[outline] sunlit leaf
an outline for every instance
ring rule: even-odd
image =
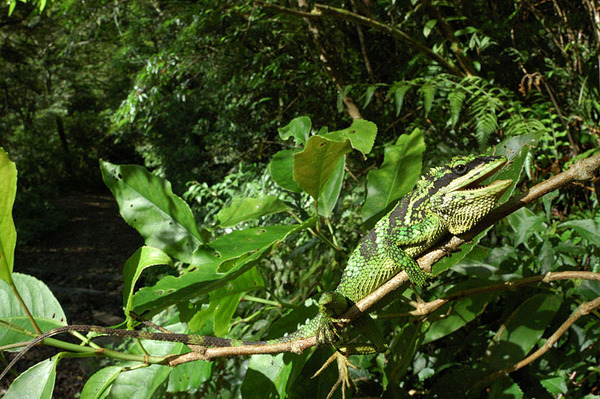
[[[234,198],[232,204],[228,207],[222,209],[218,212],[217,217],[222,227],[233,226],[241,222],[259,218],[271,214],[288,211],[289,207],[282,201],[275,197],[267,195],[262,195],[257,198]]]
[[[320,136],[311,136],[305,148],[301,153],[294,154],[294,179],[302,189],[315,199],[318,199],[323,189],[328,181],[334,173],[337,165],[341,157],[352,150],[349,140],[341,141],[332,141]]]
[[[110,366],[101,369],[92,375],[87,381],[81,393],[81,399],[103,399],[107,397],[110,392],[110,389],[114,381],[123,370],[123,367],[117,366]]]
[[[384,160],[380,168],[369,172],[367,179],[367,197],[361,211],[363,221],[379,216],[388,209],[391,204],[412,190],[421,173],[422,153],[426,149],[421,129],[416,129],[409,135],[400,135],[395,145],[385,146]]]
[[[185,201],[173,193],[169,182],[148,172],[145,168],[134,165],[114,165],[105,161],[100,161],[101,170],[104,181],[117,200],[122,217],[143,236],[147,245],[161,249],[170,256],[186,263],[190,263],[195,249],[203,242],[191,210]]]
[[[144,270],[150,267],[163,264],[173,266],[173,263],[170,257],[162,251],[156,248],[145,246],[140,248],[126,261],[123,272],[123,279],[124,283],[123,292],[123,299],[125,316],[130,320],[129,314],[132,307],[132,301],[133,291],[136,283]]]
[[[269,171],[272,178],[278,185],[287,190],[298,193],[303,191],[293,178],[293,158],[295,153],[300,150],[281,150],[274,155],[269,165]]]
[[[290,137],[294,137],[296,145],[304,145],[307,141],[309,137],[311,130],[311,121],[309,117],[305,116],[301,116],[293,119],[292,121],[285,126],[278,129],[279,134],[282,139],[286,140]]]
[[[22,298],[41,330],[46,331],[58,327],[66,325],[67,321],[65,314],[60,304],[45,283],[31,276],[18,273],[13,274],[14,283]],[[20,303],[15,296],[10,286],[5,282],[0,280],[0,319],[34,332],[34,330],[28,317]],[[31,336],[22,334],[14,331],[3,328],[0,324],[0,345],[6,345],[14,343],[21,342],[31,339]]]
[[[14,257],[14,251],[16,243],[16,231],[13,220],[12,211],[16,193],[17,173],[15,162],[10,161],[8,155],[4,149],[0,148],[0,244],[0,278],[6,282],[12,284],[11,274],[13,269]]]
[[[47,359],[31,367],[20,375],[10,386],[7,392],[4,394],[3,399],[52,399],[52,395],[56,378],[56,367],[61,357],[59,354],[49,359]]]

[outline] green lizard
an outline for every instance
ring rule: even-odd
[[[32,340],[10,363],[0,376],[0,380],[27,350],[49,337],[69,331],[96,332],[112,335],[145,339],[176,342],[207,347],[216,347],[250,345],[269,345],[293,341],[315,336],[319,344],[332,344],[339,338],[335,325],[336,320],[352,305],[372,292],[403,269],[413,284],[423,286],[430,275],[421,270],[414,259],[431,247],[446,233],[460,234],[469,230],[490,211],[510,185],[512,180],[495,181],[487,186],[479,186],[480,182],[493,174],[507,162],[506,157],[488,156],[464,156],[453,158],[448,164],[430,169],[417,183],[414,190],[402,198],[390,212],[377,222],[375,226],[360,242],[350,256],[339,285],[334,291],[323,295],[319,302],[319,313],[294,333],[269,341],[243,341],[207,336],[111,329],[105,327],[85,325],[71,325],[50,330]]]

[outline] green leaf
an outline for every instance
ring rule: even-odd
[[[500,327],[487,349],[487,356],[482,360],[488,365],[490,370],[498,370],[506,367],[524,358],[538,342],[554,317],[562,302],[562,297],[558,295],[545,293],[532,296],[523,302]]]
[[[385,147],[384,160],[380,168],[369,172],[367,179],[367,197],[361,211],[361,216],[364,221],[382,214],[395,201],[412,190],[421,173],[422,161],[422,154],[425,149],[423,135],[421,129],[416,129],[409,135],[401,135],[395,145]]]
[[[491,135],[498,127],[498,123],[495,109],[490,108],[477,114],[475,117],[476,122],[475,123],[476,130],[475,135],[481,148],[486,146]]]
[[[452,128],[455,126],[459,119],[462,106],[466,97],[466,92],[462,88],[458,87],[452,92],[448,96],[448,100],[451,113],[451,118],[450,120]]]
[[[123,370],[123,368],[118,366],[110,366],[101,369],[91,376],[86,383],[81,393],[81,399],[103,399],[107,397],[114,381]]]
[[[460,251],[453,253],[449,256],[443,258],[435,264],[433,265],[432,270],[433,274],[437,275],[450,268],[459,262],[472,251],[474,247],[478,245],[479,241],[484,237],[491,228],[489,227],[468,242],[460,246]]]
[[[169,182],[148,172],[145,168],[134,165],[114,165],[105,161],[99,161],[104,181],[117,200],[122,217],[143,236],[147,245],[161,249],[170,256],[186,263],[191,263],[194,250],[203,242],[191,210],[185,201],[173,193]]]
[[[423,344],[428,343],[448,335],[461,328],[481,314],[487,305],[492,295],[489,293],[484,293],[463,298],[445,305],[438,309],[427,319],[432,322],[426,333]]]
[[[281,187],[287,190],[298,193],[303,191],[293,178],[293,160],[294,154],[299,150],[283,150],[276,153],[269,164],[269,172],[274,181]]]
[[[559,228],[570,228],[574,230],[582,237],[590,243],[600,248],[600,223],[593,219],[585,219],[581,220],[577,220],[569,221],[559,224]]]
[[[31,367],[16,378],[2,398],[4,399],[51,399],[56,379],[56,367],[58,362],[62,356],[60,354],[38,363]]]
[[[16,242],[16,231],[13,220],[12,211],[16,193],[17,175],[16,164],[10,160],[5,150],[0,147],[0,194],[0,233],[0,278],[6,282],[12,284],[11,274],[13,269],[14,259],[14,253]],[[16,1],[10,4],[12,8]]]
[[[289,207],[284,202],[273,196],[266,195],[262,195],[257,198],[235,198],[230,206],[222,209],[218,212],[217,217],[222,227],[233,226],[241,222],[262,217],[270,214],[289,211]]]
[[[275,397],[284,398],[289,397],[289,390],[298,375],[311,352],[312,351],[306,351],[300,355],[285,354],[281,353],[276,355],[255,355],[251,357],[245,379],[241,387],[242,397],[247,398],[258,398]]]
[[[544,234],[548,227],[543,216],[534,213],[527,208],[521,208],[516,211],[509,215],[508,215],[506,219],[515,232],[514,239],[514,246],[516,247],[521,244],[525,244],[527,247],[527,240],[531,235]]]
[[[333,210],[336,204],[340,194],[344,177],[345,157],[343,155],[339,160],[330,179],[326,183],[318,200],[318,211],[321,216],[327,217],[331,216]]]
[[[114,398],[143,399],[154,397],[163,397],[164,383],[173,369],[166,366],[152,365],[144,368],[139,368],[119,373],[115,380],[113,381],[109,397]],[[145,342],[145,346],[149,345]]]
[[[363,107],[364,108],[366,108],[369,104],[371,101],[374,94],[377,89],[377,86],[373,85],[368,87],[366,92],[365,95],[365,101]]]
[[[333,174],[338,163],[342,156],[351,151],[350,139],[341,142],[335,141],[319,136],[310,137],[304,150],[300,153],[294,154],[294,179],[303,190],[316,200],[318,199],[326,184]]]
[[[214,363],[198,360],[198,361],[183,363],[174,368],[170,374],[167,388],[167,392],[184,392],[197,389],[202,384],[210,380],[212,376]]]
[[[425,114],[426,117],[431,109],[433,102],[435,94],[435,87],[432,82],[428,81],[423,84],[419,90],[422,97]]]
[[[13,274],[14,283],[27,307],[33,316],[42,331],[46,331],[58,327],[66,325],[67,321],[65,314],[59,303],[50,290],[44,283],[34,277],[18,273]],[[28,317],[8,284],[0,280],[0,319],[34,332],[33,328]],[[30,336],[6,329],[0,325],[0,345],[6,345],[31,340]]]
[[[404,85],[398,86],[394,92],[396,107],[396,115],[397,117],[400,113],[403,105],[403,100],[406,93],[411,86],[407,84],[402,84]]]
[[[435,26],[437,24],[437,20],[435,19],[431,19],[426,22],[423,28],[423,36],[426,38],[430,35],[431,31]]]
[[[560,394],[565,395],[568,391],[568,382],[566,376],[558,376],[554,377],[549,377],[542,380],[540,382],[543,387],[556,397],[559,397]]]
[[[156,314],[170,305],[180,303],[215,290],[248,270],[270,252],[273,247],[290,235],[314,225],[317,218],[313,218],[302,224],[286,226],[268,226],[236,231],[218,238],[210,243],[210,246],[200,247],[195,256],[197,262],[192,265],[187,272],[177,277],[169,276],[162,279],[153,287],[143,287],[134,294],[133,301],[133,308],[139,315],[147,311],[151,314]]]
[[[352,148],[360,151],[363,155],[363,157],[371,151],[377,134],[377,126],[372,122],[361,119],[355,119],[349,128],[322,134],[320,136],[332,141],[339,142],[344,142],[345,140],[349,140]]]
[[[162,251],[156,248],[145,246],[138,249],[125,263],[123,274],[124,285],[123,290],[123,302],[125,306],[125,315],[128,321],[128,325],[130,326],[131,319],[129,314],[132,309],[132,303],[133,291],[140,276],[145,269],[153,266],[166,264],[173,267],[173,263],[170,257]]]
[[[293,119],[289,124],[285,126],[278,129],[279,134],[282,139],[286,140],[291,137],[294,137],[296,145],[300,146],[305,144],[309,137],[311,130],[311,121],[309,117],[305,116],[301,116]]]
[[[189,326],[192,331],[200,331],[204,326],[208,318],[213,318],[213,331],[216,336],[226,336],[230,326],[230,322],[240,300],[244,293],[261,288],[265,286],[264,281],[256,268],[252,268],[233,280],[228,282],[223,286],[215,290],[210,292],[210,304],[208,308],[198,311],[189,322]]]

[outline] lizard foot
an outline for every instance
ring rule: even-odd
[[[326,399],[330,399],[337,388],[341,383],[342,394],[342,398],[345,399],[346,398],[345,394],[346,388],[350,388],[350,380],[348,370],[348,366],[358,370],[358,367],[351,363],[348,358],[348,354],[343,354],[340,350],[336,350],[336,352],[331,356],[328,359],[323,365],[312,377],[313,378],[319,375],[335,360],[337,361],[338,371],[339,375],[338,379],[330,391]]]
[[[445,253],[445,256],[451,256],[451,254],[459,252],[463,249],[459,248],[456,248],[445,245],[444,245],[439,248],[440,249]]]

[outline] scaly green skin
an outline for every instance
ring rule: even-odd
[[[429,170],[418,182],[414,190],[402,198],[390,212],[378,221],[374,228],[363,238],[350,256],[339,285],[332,293],[325,293],[320,300],[320,313],[294,333],[272,342],[284,342],[316,335],[321,343],[331,343],[334,337],[332,322],[353,304],[368,295],[403,269],[415,285],[422,286],[430,276],[421,270],[414,259],[431,247],[446,233],[459,234],[466,232],[491,211],[500,197],[511,184],[512,180],[497,181],[488,186],[475,189],[466,189],[494,173],[508,160],[504,157],[467,156],[453,158],[448,164]]]
[[[92,331],[111,335],[174,342],[211,347],[276,344],[316,336],[319,343],[333,343],[337,336],[333,323],[353,304],[365,297],[402,270],[406,271],[411,281],[418,286],[423,286],[429,275],[421,270],[414,259],[431,247],[446,233],[459,234],[466,232],[491,211],[500,197],[511,184],[512,180],[497,181],[485,187],[477,187],[477,184],[495,172],[508,160],[504,157],[482,156],[467,156],[453,158],[448,164],[430,169],[418,182],[414,190],[402,198],[394,208],[376,224],[374,228],[363,238],[350,256],[339,285],[333,292],[323,294],[319,302],[320,308],[319,314],[293,333],[271,341],[241,341],[207,336],[119,330],[96,326],[67,326],[48,331],[30,342],[0,375],[0,379],[28,349],[47,338],[68,331]]]

